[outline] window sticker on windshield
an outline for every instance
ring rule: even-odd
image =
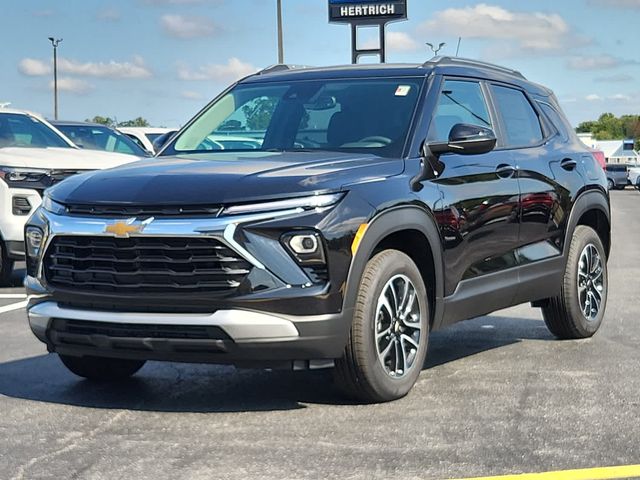
[[[409,93],[411,89],[411,86],[405,85],[399,85],[396,90],[395,95],[395,96],[400,97],[406,97]]]

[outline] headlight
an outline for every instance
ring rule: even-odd
[[[25,231],[25,238],[27,254],[30,258],[37,258],[39,255],[43,240],[44,236],[43,232],[39,227],[28,226]]]
[[[66,213],[66,207],[63,205],[56,202],[50,198],[50,196],[45,193],[42,203],[43,208],[49,212],[60,215]]]
[[[224,209],[223,214],[230,215],[286,210],[311,210],[317,208],[323,208],[332,206],[339,202],[345,193],[336,193],[334,194],[325,194],[288,199],[232,206]]]
[[[40,189],[48,188],[51,184],[50,170],[15,167],[10,167],[0,166],[0,179],[4,181],[9,187],[17,188]]]

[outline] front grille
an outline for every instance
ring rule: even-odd
[[[49,284],[56,287],[90,293],[125,294],[152,293],[156,294],[187,293],[231,293],[241,284],[250,271],[251,265],[223,243],[213,238],[183,238],[137,237],[126,238],[61,236],[54,238],[45,256],[44,269],[46,278]]]
[[[61,334],[82,335],[90,336],[95,335],[116,338],[146,338],[189,339],[230,340],[229,336],[219,327],[211,326],[165,325],[127,324],[59,319],[54,319],[50,328]]]
[[[92,216],[123,217],[140,217],[147,216],[162,217],[187,216],[191,217],[206,216],[217,216],[221,210],[220,206],[195,205],[193,206],[138,206],[116,205],[66,205],[66,212],[71,215]]]

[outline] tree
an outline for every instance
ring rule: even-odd
[[[148,127],[150,126],[149,122],[145,119],[141,117],[138,117],[134,119],[118,123],[119,128],[120,127]]]
[[[115,121],[109,117],[97,116],[95,116],[91,119],[87,119],[84,121],[88,122],[100,124],[109,126],[113,126],[115,125]]]
[[[604,113],[595,121],[582,122],[575,130],[579,133],[592,133],[597,140],[635,139],[635,149],[640,149],[640,115],[625,115],[617,117],[611,113]]]

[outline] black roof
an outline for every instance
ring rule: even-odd
[[[253,83],[272,82],[286,80],[308,80],[334,78],[391,77],[424,77],[435,74],[458,76],[478,77],[517,85],[533,93],[544,96],[548,96],[552,93],[549,89],[529,81],[518,71],[485,62],[457,57],[436,57],[422,64],[365,64],[319,67],[314,67],[287,65],[274,65],[242,80],[241,83]]]

